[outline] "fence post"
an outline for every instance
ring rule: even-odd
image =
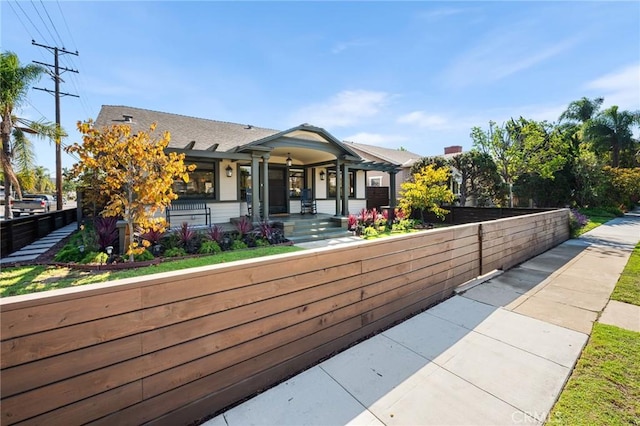
[[[483,226],[481,222],[478,226],[478,241],[479,263],[479,272],[478,276],[482,276],[483,274]]]

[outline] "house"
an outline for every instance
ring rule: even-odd
[[[390,191],[389,198],[397,200],[399,197],[400,184],[411,177],[410,170],[413,164],[423,156],[405,150],[393,149],[351,142],[345,142],[346,145],[363,158],[369,161],[379,162],[383,162],[395,165],[397,169],[395,191]],[[390,187],[391,181],[391,174],[383,171],[373,171],[367,174],[367,187]]]
[[[211,223],[227,223],[233,218],[250,215],[253,221],[280,215],[301,213],[301,196],[306,193],[315,200],[317,212],[342,217],[366,207],[367,173],[385,172],[390,175],[390,186],[395,187],[395,176],[400,170],[396,163],[380,160],[366,160],[350,144],[342,143],[324,129],[306,123],[283,131],[241,124],[211,120],[124,106],[103,105],[95,123],[97,127],[119,124],[129,124],[134,132],[147,130],[152,123],[157,123],[157,131],[170,131],[171,139],[167,152],[185,153],[185,164],[196,164],[197,168],[191,173],[189,182],[176,181],[173,188],[179,200],[205,201],[211,209]]]

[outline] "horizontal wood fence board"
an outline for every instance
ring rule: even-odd
[[[111,341],[98,345],[85,348],[75,351],[2,370],[2,383],[0,387],[3,398],[43,386],[78,375],[130,359],[142,355],[141,335],[134,335],[125,338]]]
[[[68,300],[50,304],[45,307],[39,306],[10,311],[2,312],[2,324],[0,324],[0,336],[3,341],[12,338],[52,329],[80,323],[96,319],[136,310],[141,308],[139,288],[114,293],[108,298],[101,296],[94,296],[83,298],[80,303],[76,300]]]
[[[1,364],[3,368],[29,362],[107,341],[124,337],[144,331],[142,315],[140,311],[125,314],[52,330],[8,340],[1,343]]]
[[[1,329],[2,423],[95,424],[183,424],[220,409],[294,373],[368,335],[452,295],[455,288],[490,268],[517,264],[568,239],[567,211],[551,211],[530,215],[393,236],[386,239],[365,241],[338,248],[313,250],[185,270],[0,300]]]
[[[82,401],[62,407],[54,411],[31,418],[24,422],[18,423],[21,425],[76,425],[86,423],[90,419],[95,419],[108,415],[113,412],[121,410],[131,406],[142,400],[142,381],[137,381],[111,390]]]

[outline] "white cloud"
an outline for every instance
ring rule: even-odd
[[[531,68],[568,50],[579,43],[580,39],[576,37],[555,41],[542,45],[534,38],[528,39],[521,29],[515,27],[511,29],[506,29],[501,32],[495,32],[479,41],[476,45],[456,59],[444,72],[444,79],[448,85],[459,88],[469,86],[474,84],[498,81],[513,74]]]
[[[359,143],[371,145],[391,147],[395,144],[403,142],[408,140],[407,136],[388,134],[382,134],[374,133],[360,132],[353,135],[348,136],[343,140]]]
[[[431,20],[435,20],[440,18],[444,18],[464,13],[468,13],[477,9],[463,8],[438,8],[436,9],[430,10],[421,14],[421,16],[427,19]]]
[[[586,89],[593,90],[596,96],[603,96],[605,99],[605,107],[613,105],[617,105],[622,109],[626,109],[635,110],[640,108],[640,63],[636,64],[630,65],[605,75],[586,84]]]
[[[434,129],[441,129],[449,127],[449,120],[441,115],[433,114],[429,114],[423,111],[415,111],[408,114],[398,117],[397,122],[405,124],[414,124],[420,127]]]
[[[338,54],[348,49],[370,45],[371,43],[370,41],[362,40],[352,40],[354,41],[340,42],[332,48],[331,53]]]
[[[360,122],[364,119],[373,117],[380,113],[390,100],[391,95],[385,92],[370,91],[364,90],[349,90],[338,93],[325,102],[309,105],[296,112],[293,116],[293,122],[298,123],[307,122],[325,128],[342,127],[353,125]]]

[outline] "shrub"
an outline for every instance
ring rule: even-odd
[[[578,236],[578,231],[585,226],[588,222],[588,218],[575,209],[571,209],[569,218],[570,230],[572,237]]]
[[[134,254],[134,261],[139,262],[151,260],[155,259],[153,255],[150,251],[146,250],[145,250]]]
[[[165,234],[164,230],[157,229],[153,228],[142,234],[141,233],[141,238],[142,238],[148,241],[152,245],[156,245],[160,244],[160,243],[163,238]]]
[[[203,242],[198,251],[198,253],[203,254],[214,254],[219,253],[222,251],[219,244],[215,241],[207,241]]]
[[[165,256],[168,257],[180,257],[185,256],[188,254],[187,253],[183,248],[179,247],[172,247],[174,248],[167,249],[165,252]]]
[[[108,260],[108,256],[106,253],[102,252],[88,252],[83,258],[80,262],[82,264],[106,264]]]
[[[237,230],[241,237],[249,233],[253,228],[253,226],[251,222],[247,217],[243,216],[239,221],[235,223],[235,226]]]
[[[247,244],[241,240],[237,239],[238,240],[234,240],[231,246],[231,249],[234,250],[239,250],[248,248]]]
[[[261,238],[259,238],[255,240],[255,246],[258,247],[265,247],[270,245],[270,243],[268,240]]]
[[[188,253],[192,253],[192,254],[197,252],[198,236],[194,230],[190,228],[187,222],[183,222],[180,228],[177,232],[178,240],[178,246],[184,249]]]
[[[206,234],[206,235],[209,239],[218,243],[219,244],[221,243],[224,237],[224,233],[223,229],[219,226],[214,224],[208,230]]]
[[[369,227],[365,227],[362,234],[364,238],[373,238],[378,236],[379,234],[377,230],[372,226],[367,226]]]
[[[117,246],[118,232],[117,225],[118,217],[98,217],[95,221],[95,230],[97,237],[97,243],[100,250],[104,250],[108,246]]]
[[[55,255],[54,260],[57,262],[61,262],[65,263],[72,262],[78,262],[84,258],[84,252],[80,251],[78,246],[72,243],[66,245]]]

